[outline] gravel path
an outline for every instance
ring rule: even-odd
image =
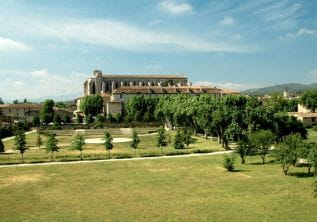
[[[90,139],[86,139],[85,142],[87,144],[102,144],[106,141],[104,139],[100,138],[94,138]],[[133,139],[129,138],[113,138],[113,143],[128,142],[129,142]]]
[[[35,166],[57,165],[66,165],[75,164],[90,163],[109,162],[131,161],[144,160],[150,160],[163,159],[178,158],[195,157],[204,156],[219,155],[224,154],[231,153],[234,151],[219,151],[210,153],[195,154],[177,155],[169,156],[149,157],[125,158],[127,159],[117,159],[97,160],[89,160],[79,161],[59,162],[50,162],[44,163],[24,164],[18,164],[4,165],[0,165],[0,168],[20,167]]]
[[[3,142],[6,141],[14,139],[14,135],[13,137],[10,137],[2,139]],[[24,134],[26,135],[36,132],[36,130],[31,130],[33,131],[29,131]]]

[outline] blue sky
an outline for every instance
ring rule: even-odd
[[[165,0],[92,0],[88,1],[72,0],[54,0],[49,1],[31,0],[2,0],[0,10],[0,97],[7,100],[27,98],[33,99],[47,97],[69,97],[82,95],[82,82],[96,69],[101,69],[104,73],[119,74],[186,74],[194,84],[205,84],[241,90],[275,84],[292,82],[307,83],[317,82],[317,1],[313,0]]]

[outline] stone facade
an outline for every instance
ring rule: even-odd
[[[30,104],[27,103],[23,104],[4,104],[0,105],[0,111],[3,116],[12,118],[14,120],[23,120],[32,121],[33,117],[39,115],[39,114],[41,107],[40,105],[34,104]]]
[[[104,76],[100,70],[95,70],[92,77],[88,78],[84,83],[84,96],[98,94],[102,95],[104,102],[104,106],[103,110],[104,114],[111,114],[114,116],[122,112],[122,104],[129,98],[138,95],[159,96],[163,95],[184,94],[196,95],[203,94],[207,94],[219,96],[226,94],[238,94],[239,92],[221,89],[215,87],[205,86],[193,86],[188,81],[187,77],[180,75],[105,75]],[[78,109],[75,113],[79,113],[79,110],[81,98],[77,99],[77,105]]]
[[[313,113],[313,111],[307,108],[300,104],[298,104],[298,112],[290,112],[289,115],[295,117],[306,125],[312,126],[310,125],[316,125],[317,123],[317,108]]]

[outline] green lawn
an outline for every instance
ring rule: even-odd
[[[154,131],[158,128],[136,128],[139,134],[141,141],[137,150],[136,156],[161,156],[161,151],[156,145],[157,134],[148,134]],[[222,147],[216,142],[199,137],[194,137],[198,140],[195,144],[191,144],[188,148],[180,150],[174,150],[172,143],[163,148],[163,152],[162,155],[166,155],[183,154],[201,152],[210,152],[222,150]],[[60,150],[55,155],[56,161],[62,161],[79,160],[79,152],[77,151],[70,150],[71,142],[73,136],[75,132],[74,130],[62,130],[58,131],[51,131],[57,134]],[[27,163],[36,162],[46,162],[51,161],[50,154],[47,154],[44,149],[40,149],[36,147],[36,142],[37,132],[26,135],[27,146],[31,148],[25,152],[24,156]],[[83,153],[84,155],[84,159],[105,159],[109,157],[102,144],[87,144]],[[130,142],[125,142],[123,143],[114,143],[114,147],[112,151],[112,158],[130,158],[135,156],[135,155],[135,151],[130,148]],[[16,152],[14,153],[0,154],[0,164],[5,164],[20,163],[21,161],[20,153]],[[131,130],[127,129],[119,129],[113,128],[108,130],[114,138],[123,138],[121,137],[130,138],[131,136]],[[85,138],[102,138],[105,130],[87,130],[84,132]],[[14,147],[14,140],[4,141],[4,144],[7,151]],[[167,132],[173,139],[174,131]],[[45,145],[46,136],[42,136],[44,145]]]
[[[283,176],[280,165],[272,163],[263,165],[257,164],[260,158],[256,157],[249,158],[246,165],[236,165],[239,172],[229,173],[222,168],[223,156],[194,157],[150,160],[135,160],[115,162],[91,163],[84,163],[72,165],[34,166],[25,167],[0,168],[0,209],[1,221],[245,221],[317,221],[317,199],[313,199],[312,190],[313,177],[301,177],[301,173],[307,170],[302,168],[291,168],[290,172],[291,176]]]

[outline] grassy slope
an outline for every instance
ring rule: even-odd
[[[222,167],[222,156],[206,156],[169,159],[101,163],[88,163],[71,165],[32,167],[0,168],[0,209],[1,221],[51,221],[52,219],[62,221],[206,221],[317,221],[317,200],[312,197],[312,185],[313,178],[298,178],[295,174],[306,170],[301,168],[291,169],[292,176],[283,176],[280,166],[276,164],[257,165],[259,159],[254,157],[244,166],[236,165],[240,172],[230,173],[225,171]]]

